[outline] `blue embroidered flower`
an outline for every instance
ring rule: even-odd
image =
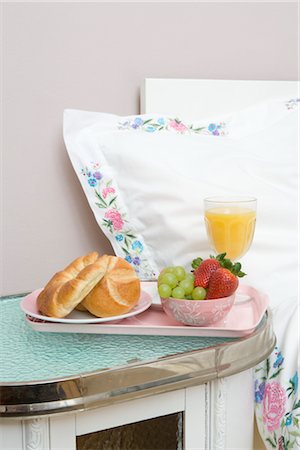
[[[97,180],[101,180],[103,177],[103,175],[98,171],[97,171],[93,173],[93,177]]]
[[[292,424],[292,420],[293,418],[291,413],[287,418],[285,424],[287,425],[285,426],[290,426]]]
[[[290,380],[294,388],[294,390],[295,394],[298,388],[298,372],[296,371],[294,376],[290,379],[292,380]]]
[[[88,179],[88,182],[90,186],[94,187],[97,183],[97,179],[92,177]]]
[[[150,125],[146,127],[146,131],[151,133],[156,131],[156,128]]]
[[[130,255],[127,255],[125,258],[126,261],[130,263],[132,262],[132,259]]]
[[[136,117],[133,122],[131,126],[133,129],[137,129],[138,128],[143,124],[143,120],[139,117]]]
[[[119,234],[115,236],[115,239],[120,242],[120,240],[121,242],[124,238],[122,234]]]
[[[133,260],[133,264],[136,265],[140,265],[141,263],[141,259],[139,257],[135,257]]]
[[[293,109],[297,106],[297,102],[300,102],[300,98],[297,98],[289,100],[286,104],[286,106],[288,110]]]
[[[138,128],[143,124],[143,120],[139,117],[136,117],[133,122],[131,126],[132,126],[133,129],[137,129]]]
[[[165,125],[165,119],[163,118],[158,118],[157,123],[160,125]]]
[[[277,357],[275,362],[273,364],[273,368],[277,368],[281,366],[284,360],[284,358],[281,353],[282,352],[277,352],[279,353],[275,353],[276,357]]]
[[[213,123],[212,123],[208,125],[208,131],[213,132],[217,129],[217,125]]]
[[[265,382],[262,382],[259,386],[257,390],[258,382],[256,379],[255,387],[256,391],[255,389],[255,402],[257,403],[261,403],[264,397],[265,386]]]
[[[144,248],[142,243],[138,240],[135,240],[132,244],[132,249],[138,251],[140,253],[142,252]]]

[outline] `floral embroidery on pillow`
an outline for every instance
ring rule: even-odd
[[[223,136],[227,134],[225,122],[211,123],[207,126],[198,127],[191,124],[190,125],[183,123],[180,119],[176,118],[166,118],[162,117],[155,119],[154,118],[146,119],[145,120],[138,116],[131,120],[127,120],[118,124],[118,128],[124,130],[130,130],[128,129],[144,131],[151,133],[158,131],[172,131],[181,134],[205,134],[217,136]]]
[[[285,103],[286,107],[288,110],[295,109],[298,104],[299,104],[300,100],[300,98],[295,98],[297,99],[292,99]]]
[[[152,260],[146,249],[142,239],[128,226],[128,214],[122,206],[119,200],[117,187],[113,184],[113,180],[107,178],[100,168],[100,163],[91,163],[90,167],[81,168],[81,175],[85,177],[90,188],[94,188],[95,200],[94,204],[101,210],[101,221],[100,225],[114,238],[116,245],[125,259],[132,265],[139,276],[144,279],[151,279],[156,277],[157,271],[148,261]]]
[[[263,433],[268,448],[273,448],[283,450],[300,448],[300,428],[299,424],[300,416],[300,401],[298,397],[298,374],[297,370],[286,382],[280,372],[284,373],[284,357],[276,346],[275,350],[271,356],[257,367],[255,371],[255,394],[256,412],[258,420],[263,427]]]

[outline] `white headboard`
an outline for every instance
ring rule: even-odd
[[[292,98],[299,96],[299,82],[295,81],[257,81],[235,80],[209,80],[187,79],[162,79],[146,78],[141,89],[141,113],[146,113],[177,114],[186,119],[193,119],[229,113],[233,112],[259,102],[272,98],[279,98],[281,97]]]

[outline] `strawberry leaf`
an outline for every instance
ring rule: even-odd
[[[231,261],[230,260],[225,258],[224,260],[220,261],[221,266],[231,271],[232,272],[233,265]]]
[[[233,272],[238,273],[241,269],[241,264],[238,262],[234,264],[232,268],[233,270]]]
[[[213,256],[210,257],[213,258],[214,258],[218,260],[219,262],[224,260],[225,256],[226,256],[226,252],[221,254],[220,254],[215,257]]]
[[[199,267],[203,260],[201,257],[199,257],[193,260],[191,265],[193,269],[197,269]]]
[[[238,277],[242,277],[246,275],[245,273],[241,271],[241,264],[238,262],[234,264],[232,268],[231,272]]]
[[[216,256],[210,255],[210,259],[214,259],[218,261],[221,267],[226,269],[230,271],[234,276],[241,278],[243,277],[247,274],[241,271],[241,263],[238,262],[234,263],[228,258],[226,258],[226,252],[219,254]],[[192,261],[192,267],[195,271],[203,261],[203,260],[200,256]]]
[[[237,277],[241,278],[247,275],[247,274],[241,271],[240,271],[236,274],[237,276]]]

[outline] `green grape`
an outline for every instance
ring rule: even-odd
[[[175,275],[171,273],[164,273],[160,281],[160,284],[166,284],[170,286],[171,288],[175,288],[175,286],[177,286],[178,281]]]
[[[165,272],[162,270],[158,276],[157,280],[158,284],[164,275],[165,273]]]
[[[172,290],[170,286],[166,284],[160,284],[160,287],[159,285],[158,290],[160,297],[165,298],[170,297],[171,295]]]
[[[172,297],[180,299],[183,299],[185,296],[185,292],[183,288],[179,286],[175,287],[172,291]]]
[[[158,277],[158,285],[161,284],[161,280],[164,274],[167,273],[165,269],[163,269],[160,273]]]
[[[186,294],[185,299],[189,300],[193,300],[192,295],[187,295]]]
[[[204,288],[200,287],[195,287],[192,292],[192,296],[193,300],[201,300],[205,299],[206,294],[206,290]]]
[[[167,267],[164,269],[165,273],[172,273],[176,275],[175,272],[176,268],[172,266],[168,266],[170,267]]]
[[[185,267],[180,266],[176,266],[175,269],[174,273],[179,281],[181,281],[185,279],[186,277],[186,272],[184,268]]]
[[[193,281],[188,278],[183,279],[185,280],[180,281],[179,286],[181,287],[185,290],[185,294],[187,295],[191,294],[194,288],[194,284]]]

